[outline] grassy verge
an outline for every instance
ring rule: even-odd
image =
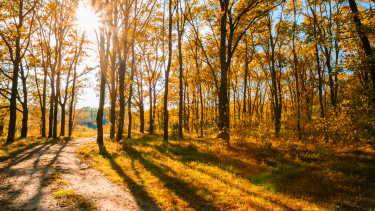
[[[139,194],[153,201],[163,208],[174,210],[322,210],[331,210],[360,207],[375,207],[374,180],[372,176],[375,172],[372,153],[359,153],[350,149],[338,151],[331,149],[313,147],[296,143],[287,143],[280,140],[258,141],[254,138],[248,138],[234,137],[232,147],[228,148],[216,139],[192,139],[181,141],[172,140],[167,144],[162,141],[162,136],[152,136],[146,135],[137,139],[128,140],[117,143],[106,138],[105,143],[108,153],[102,155],[98,154],[97,144],[93,143],[78,147],[77,152],[81,158],[93,161],[93,166],[108,175],[111,180],[121,185],[125,185],[134,193]]]
[[[5,146],[6,138],[4,138],[0,139],[0,157],[3,156],[13,153],[19,152],[19,151],[31,148],[35,146],[44,144],[57,142],[60,141],[60,138],[55,139],[47,138],[34,137],[30,137],[26,138],[17,140],[13,143]]]
[[[31,148],[35,146],[45,144],[57,142],[64,139],[74,139],[86,137],[91,137],[97,134],[97,131],[90,129],[91,130],[87,129],[85,131],[79,132],[73,132],[72,136],[70,137],[64,136],[66,137],[61,137],[54,139],[44,137],[40,137],[32,136],[25,138],[16,140],[13,144],[5,145],[6,141],[6,137],[0,137],[0,157],[14,153]]]

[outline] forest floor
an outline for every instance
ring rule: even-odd
[[[111,181],[128,188],[132,193],[141,195],[149,201],[153,201],[164,210],[208,210],[212,211],[219,210],[335,210],[358,211],[375,210],[375,157],[372,148],[355,146],[339,146],[322,143],[315,143],[311,140],[308,144],[274,137],[263,138],[251,137],[249,131],[234,131],[231,137],[231,147],[227,147],[223,141],[217,139],[214,134],[205,134],[205,138],[199,138],[195,135],[186,134],[185,139],[181,140],[171,137],[168,143],[164,142],[162,135],[133,134],[132,139],[125,139],[119,143],[105,138],[106,153],[99,155],[96,143],[90,143],[77,147],[76,151],[83,160],[107,175]]]
[[[375,158],[373,149],[365,146],[339,146],[312,142],[308,144],[274,137],[262,138],[252,137],[248,131],[235,131],[231,137],[231,147],[227,147],[223,141],[217,139],[214,134],[207,133],[203,139],[189,134],[182,140],[171,137],[168,143],[164,142],[162,135],[133,134],[132,139],[124,139],[118,143],[105,138],[106,153],[99,154],[95,138],[82,138],[73,140],[65,138],[58,140],[34,143],[39,145],[28,148],[28,143],[19,142],[3,150],[9,155],[0,157],[0,210],[143,210],[147,211],[162,210],[213,210],[352,210],[360,211],[375,210]]]
[[[125,187],[119,186],[110,181],[100,172],[93,169],[88,165],[80,161],[75,152],[76,147],[91,142],[95,142],[95,138],[82,138],[73,140],[67,139],[56,141],[48,142],[23,151],[17,154],[13,153],[10,156],[2,157],[0,165],[0,210],[148,210],[160,210],[156,205],[133,194]]]

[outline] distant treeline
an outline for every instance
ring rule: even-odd
[[[89,127],[96,130],[97,128],[96,120],[97,116],[98,109],[96,108],[84,107],[80,109],[78,109],[78,114],[77,119],[80,125]],[[107,115],[105,111],[104,112],[103,119],[102,121],[103,125],[109,125],[109,121],[107,119]]]

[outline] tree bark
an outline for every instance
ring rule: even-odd
[[[51,138],[53,137],[53,123],[54,113],[53,115],[54,109],[53,110],[54,106],[55,93],[54,78],[54,72],[52,72],[51,75],[51,92],[50,101],[49,118],[49,133],[48,137]]]
[[[244,83],[244,88],[243,105],[243,119],[245,122],[246,112],[247,114],[246,106],[247,108],[246,101],[247,84],[248,72],[248,41],[246,37],[245,39],[245,66]]]
[[[0,122],[0,136],[2,136],[4,132],[4,122],[3,121],[5,120],[1,119]]]
[[[112,140],[115,136],[115,132],[116,116],[116,100],[117,96],[116,77],[116,53],[114,50],[111,62],[111,104],[110,123],[111,123],[110,130],[110,137]],[[116,42],[114,40],[113,46],[115,46]]]
[[[168,40],[168,61],[167,68],[165,72],[165,82],[164,101],[164,141],[168,142],[168,125],[169,121],[168,106],[168,98],[169,78],[169,74],[171,65],[172,55],[172,0],[170,0],[169,5],[169,27]]]
[[[60,136],[65,136],[65,124],[66,120],[65,122],[66,118],[65,117],[66,111],[65,109],[66,105],[67,104],[63,103],[60,105],[61,109],[61,127]]]
[[[10,144],[14,142],[15,140],[16,125],[17,119],[17,101],[16,103],[18,91],[17,89],[18,87],[18,82],[19,66],[21,61],[21,57],[20,52],[21,52],[20,43],[20,36],[16,36],[16,58],[12,61],[13,65],[12,85],[10,103],[10,109],[9,120],[8,133],[7,140],[6,144]]]
[[[178,112],[179,118],[178,132],[178,136],[181,140],[183,137],[183,132],[182,128],[183,124],[183,71],[182,48],[182,37],[183,29],[184,28],[180,29],[180,18],[179,16],[177,20],[177,24],[178,42],[178,49],[179,69],[179,114]],[[177,8],[177,16],[178,16],[178,12],[179,8]]]
[[[366,31],[363,29],[363,25],[361,21],[359,16],[359,12],[355,0],[348,0],[351,9],[353,14],[353,20],[355,24],[356,30],[358,33],[363,46],[363,48],[367,57],[369,61],[370,73],[373,84],[373,91],[375,95],[375,61],[370,43],[369,39],[368,39]],[[373,100],[375,103],[375,98],[373,96],[374,100]]]
[[[23,102],[21,102],[23,110],[22,128],[21,133],[21,138],[25,138],[27,137],[28,127],[28,109],[27,102],[28,104],[27,91],[26,82],[26,78],[22,62],[20,63],[21,67],[21,78],[23,89]]]
[[[145,120],[144,115],[144,111],[143,98],[140,103],[140,124],[141,122],[140,127],[140,132],[143,133],[144,133],[144,124],[145,126],[144,122],[145,122],[144,118]]]
[[[149,89],[150,101],[149,118],[149,134],[152,135],[154,134],[154,127],[153,110],[153,105],[152,100],[153,102],[152,91],[152,78],[149,82]]]
[[[302,139],[302,135],[300,123],[300,97],[299,86],[298,67],[298,60],[295,47],[295,43],[296,25],[296,12],[295,1],[293,0],[294,19],[293,30],[293,35],[292,42],[293,48],[294,66],[294,70],[296,82],[296,90],[297,114],[297,128],[299,139],[300,140]]]
[[[104,32],[103,28],[100,28],[100,53],[100,61],[101,77],[99,102],[99,106],[97,116],[97,127],[98,133],[97,138],[97,142],[99,149],[99,153],[103,153],[106,151],[103,140],[103,124],[102,122],[103,118],[103,114],[105,95],[106,74],[107,63],[106,65],[106,63],[104,41],[105,43],[104,36]]]
[[[56,77],[57,81],[56,82],[56,90],[55,97],[54,101],[55,101],[54,107],[54,111],[53,126],[53,138],[57,138],[57,125],[58,109],[58,98],[60,94],[60,71],[61,71],[59,67]]]
[[[227,19],[228,13],[229,1],[222,1],[221,8],[222,13],[220,21],[220,46],[219,53],[220,67],[220,71],[221,77],[220,77],[219,100],[219,124],[218,122],[219,129],[219,133],[218,138],[223,139],[227,144],[229,148],[230,144],[229,125],[230,120],[229,117],[229,113],[228,90],[228,73],[230,62],[226,62],[231,60],[231,56],[229,51],[227,56],[227,51],[226,47],[227,43]]]
[[[133,94],[133,85],[134,73],[135,57],[135,53],[134,51],[135,39],[132,44],[132,56],[131,73],[131,79],[129,91],[128,106],[128,117],[129,121],[128,128],[128,138],[131,139],[132,120],[131,102],[131,101]]]
[[[73,122],[74,124],[73,119],[74,113],[73,113],[75,109],[74,108],[75,104],[74,106],[75,94],[75,89],[76,73],[76,65],[74,68],[73,82],[72,89],[72,94],[69,114],[69,131],[68,133],[69,137],[72,136],[73,128]]]
[[[201,111],[200,126],[201,132],[200,137],[203,138],[203,125],[204,119],[203,121],[204,115],[203,117],[204,111],[203,101],[202,88],[202,84],[200,83],[199,87],[200,97]]]
[[[118,129],[116,138],[117,142],[122,140],[123,133],[123,129],[125,118],[124,120],[125,110],[125,95],[124,91],[125,75],[126,68],[127,64],[126,64],[128,52],[128,31],[129,11],[129,5],[126,5],[126,7],[124,16],[124,38],[123,42],[124,42],[123,46],[123,50],[124,54],[119,66],[119,91],[120,111],[118,123]],[[117,52],[119,56],[120,59],[121,57],[121,52],[119,48],[118,48]]]

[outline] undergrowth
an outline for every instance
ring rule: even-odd
[[[53,143],[57,142],[61,140],[71,139],[75,139],[85,137],[91,137],[97,134],[97,131],[89,128],[85,128],[85,130],[80,130],[74,131],[71,137],[63,136],[59,137],[55,139],[44,137],[31,136],[26,138],[22,138],[17,139],[14,143],[7,145],[5,145],[6,141],[6,136],[4,136],[0,137],[0,157],[3,156],[18,152],[23,150],[31,148],[38,145]]]
[[[371,207],[375,208],[374,179],[375,170],[372,153],[368,151],[348,148],[342,148],[338,149],[334,147],[309,145],[296,142],[288,142],[274,138],[266,141],[251,137],[244,137],[237,133],[232,139],[232,147],[228,148],[220,141],[214,138],[178,140],[171,140],[167,143],[163,141],[160,135],[145,135],[137,139],[122,141],[118,143],[105,138],[107,153],[100,155],[96,143],[91,143],[77,147],[77,152],[81,158],[93,161],[94,167],[108,175],[111,180],[121,185],[127,186],[134,194],[138,194],[164,208],[174,210],[315,210],[334,210],[349,207]],[[357,203],[362,200],[367,203]]]
[[[54,139],[49,138],[31,137],[16,140],[13,144],[5,145],[6,141],[6,137],[4,137],[0,139],[0,157],[3,156],[13,153],[19,152],[19,151],[31,148],[35,146],[45,144],[57,142],[61,140],[60,138]]]

